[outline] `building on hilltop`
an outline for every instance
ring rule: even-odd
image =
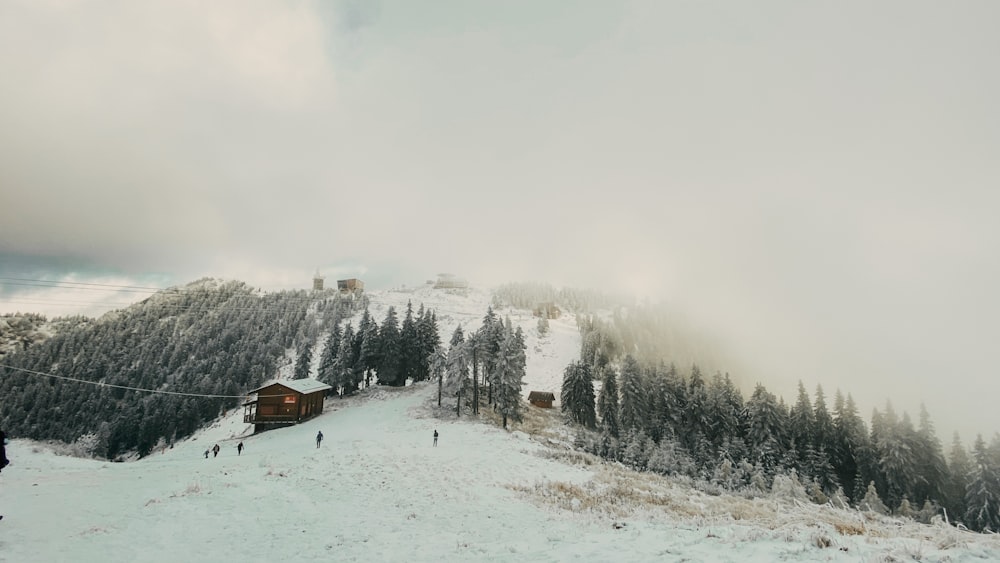
[[[359,294],[363,292],[364,288],[364,283],[361,279],[351,278],[337,281],[339,291],[342,293],[348,293]]]
[[[468,282],[464,279],[448,273],[440,273],[433,287],[436,289],[465,289],[469,287]]]
[[[324,288],[324,283],[325,277],[321,276],[318,270],[317,270],[314,276],[313,281],[313,291],[322,291]]]
[[[322,413],[325,393],[331,386],[310,378],[294,380],[283,380],[279,382],[273,382],[250,392],[251,396],[256,393],[256,397],[244,403],[244,423],[254,424],[254,433],[270,429],[297,424]]]
[[[533,311],[533,315],[537,317],[543,317],[547,319],[558,319],[561,315],[561,309],[552,302],[542,302],[537,305]]]

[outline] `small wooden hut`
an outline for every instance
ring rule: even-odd
[[[294,380],[285,380],[271,383],[250,392],[257,396],[245,403],[244,422],[254,424],[254,433],[277,427],[293,425],[323,413],[324,394],[331,386],[310,378]]]
[[[553,392],[530,391],[528,398],[529,403],[540,408],[552,408],[555,398]]]

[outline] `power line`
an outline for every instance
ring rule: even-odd
[[[92,385],[100,387],[104,387],[156,394],[191,397],[206,398],[233,398],[242,399],[246,398],[249,394],[237,395],[228,395],[208,394],[168,391],[111,384],[63,376],[16,367],[4,364],[0,364],[2,368],[23,372],[34,375],[41,376],[67,381]],[[281,394],[279,395],[258,395],[258,399],[263,398],[281,397],[290,396],[292,394]]]
[[[111,284],[88,282],[80,282],[53,280],[48,280],[25,278],[18,278],[0,277],[0,281],[13,282],[28,282],[26,283],[10,283],[10,285],[24,285],[51,284],[49,285],[41,285],[41,287],[58,287],[65,286],[72,287],[79,286],[102,287],[122,289],[127,289],[151,291],[160,291],[173,290],[177,288],[166,288],[142,286]],[[84,289],[84,287],[75,287],[79,289]]]

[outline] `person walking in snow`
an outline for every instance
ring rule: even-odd
[[[221,447],[217,444],[216,443],[212,449],[213,453],[213,457],[217,457],[218,454],[221,448],[219,448]]]
[[[438,439],[439,435],[437,430],[435,429],[433,433],[433,446],[436,447],[438,442]]]
[[[242,442],[241,442],[237,444],[238,456],[241,455],[244,446]]]
[[[319,448],[321,443],[323,439],[323,435],[321,431],[320,430],[317,434],[316,439],[316,447]]]
[[[210,449],[206,449],[204,453],[205,458],[208,459],[210,451],[211,451]]]
[[[5,467],[10,463],[6,455],[5,444],[6,446],[6,435],[4,431],[0,428],[0,470]]]
[[[6,435],[4,431],[0,428],[0,470],[5,467],[10,463],[6,455],[5,444],[6,446]],[[2,519],[4,515],[0,515],[0,519]]]

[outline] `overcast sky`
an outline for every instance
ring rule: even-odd
[[[836,387],[852,392],[866,411],[892,397],[897,410],[915,413],[923,400],[942,429],[991,435],[1000,429],[997,347],[1000,340],[1000,111],[998,2],[781,2],[343,1],[119,2],[0,0],[0,276],[164,286],[208,276],[235,278],[266,288],[305,287],[317,267],[330,278],[358,275],[376,286],[420,283],[439,272],[453,272],[482,284],[528,279],[630,292],[679,306],[749,362],[738,376],[747,388],[759,380],[792,401],[795,381],[824,385],[831,402]],[[0,310],[33,308],[14,300],[32,289],[8,284],[0,286]]]

